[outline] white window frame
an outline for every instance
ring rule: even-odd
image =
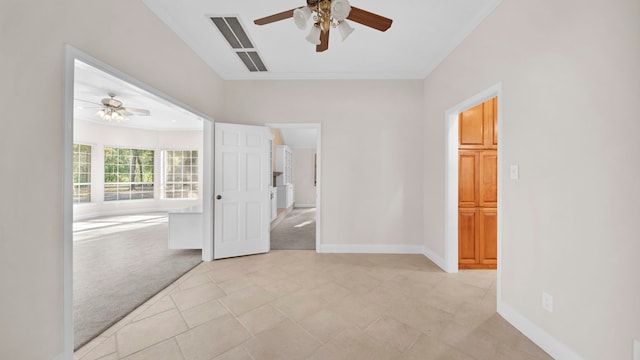
[[[161,195],[162,199],[173,200],[197,200],[200,195],[200,163],[199,165],[201,155],[199,150],[194,148],[195,149],[163,149],[161,152]],[[183,153],[181,152],[188,151],[192,160],[191,165],[192,169],[190,173],[192,179],[188,181],[185,180],[177,181],[174,180],[170,181],[167,180],[170,165],[168,163],[168,153],[172,152],[174,157],[177,152]],[[195,184],[195,196],[190,196],[194,194],[193,190],[189,191],[188,196],[175,197],[175,190],[171,190],[174,196],[167,196],[168,188],[171,185],[189,185],[192,190]],[[196,153],[195,163],[193,160],[193,152]],[[182,175],[184,175],[184,171],[182,171]],[[195,175],[195,181],[193,176],[193,175]]]
[[[92,163],[92,153],[93,147],[90,145],[82,143],[74,143],[73,156],[74,154],[73,169],[73,204],[86,204],[92,202],[92,173],[91,169]],[[81,154],[85,154],[89,156],[89,161],[83,165],[88,165],[88,172],[86,173],[88,176],[88,182],[75,182],[76,175],[81,174],[76,171],[80,165],[79,160]],[[79,197],[76,196],[77,192],[77,188],[81,186],[88,186],[88,190],[89,196],[87,201],[79,201]],[[88,152],[80,152],[80,147],[87,147],[89,148]],[[76,155],[78,155],[78,161],[76,161]],[[76,145],[78,148],[76,151]]]
[[[107,165],[106,156],[107,149],[129,150],[150,151],[154,153],[153,169],[151,173],[153,174],[153,180],[150,182],[141,181],[127,182],[122,182],[118,181],[114,182],[108,182],[104,179],[103,187],[104,189],[103,202],[109,202],[146,200],[153,200],[155,197],[155,188],[156,176],[155,172],[156,166],[155,155],[156,149],[127,147],[119,146],[109,146],[105,145],[103,151],[104,162],[103,166],[104,170],[104,177],[111,173],[107,173],[106,168]],[[137,197],[135,198],[131,197],[131,189],[130,192],[130,196],[127,198],[120,199],[119,196],[115,199],[107,199],[107,186],[111,185],[122,186],[127,186],[138,185],[142,186],[151,185],[151,197]],[[132,170],[130,167],[128,175],[130,176]],[[121,173],[115,172],[117,177]],[[116,194],[121,194],[118,190]],[[119,166],[115,167],[119,169]]]

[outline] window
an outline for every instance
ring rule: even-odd
[[[164,173],[163,171],[164,180],[163,185],[165,198],[198,198],[198,152],[195,150],[163,150],[164,166]]]
[[[154,198],[154,151],[152,150],[104,147],[104,201],[143,199],[150,199]]]
[[[75,144],[73,146],[73,203],[86,203],[91,202],[91,146],[87,145]]]

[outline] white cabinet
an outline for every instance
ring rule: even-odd
[[[276,147],[276,171],[282,174],[276,177],[277,191],[277,207],[287,209],[293,206],[294,200],[293,171],[292,173],[293,154],[292,150],[286,145],[280,145]]]
[[[271,199],[271,221],[275,220],[277,217],[277,203],[278,199],[277,192],[277,188],[272,186],[270,195]]]
[[[293,206],[294,200],[294,188],[293,184],[289,184],[285,185],[281,185],[277,187],[277,208],[288,208]]]
[[[280,145],[276,147],[276,171],[283,173],[276,177],[276,185],[280,186],[290,184],[293,182],[293,174],[292,170],[293,156],[292,150],[286,145]]]
[[[168,212],[168,249],[203,249],[203,216],[201,207],[193,207],[177,211]]]

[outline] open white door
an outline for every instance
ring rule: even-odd
[[[267,127],[219,123],[215,122],[214,200],[214,259],[216,259],[268,252],[270,248],[270,182],[269,140],[272,135]]]

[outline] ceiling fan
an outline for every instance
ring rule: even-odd
[[[289,10],[274,14],[254,21],[255,25],[264,25],[293,17],[296,24],[302,31],[306,28],[308,19],[309,20],[313,14],[313,25],[309,34],[306,39],[310,42],[316,45],[316,52],[322,52],[328,49],[329,41],[329,32],[331,27],[338,27],[344,40],[353,30],[346,21],[346,19],[356,22],[383,32],[390,28],[392,20],[388,18],[354,7],[349,4],[348,0],[307,0],[307,5],[302,7]]]
[[[122,101],[115,99],[116,95],[115,93],[108,93],[109,98],[103,98],[100,104],[89,101],[78,99],[77,100],[97,105],[101,109],[95,114],[103,120],[110,121],[114,120],[118,122],[126,121],[125,116],[131,116],[135,115],[140,116],[147,116],[151,115],[149,110],[129,107],[124,107]]]

